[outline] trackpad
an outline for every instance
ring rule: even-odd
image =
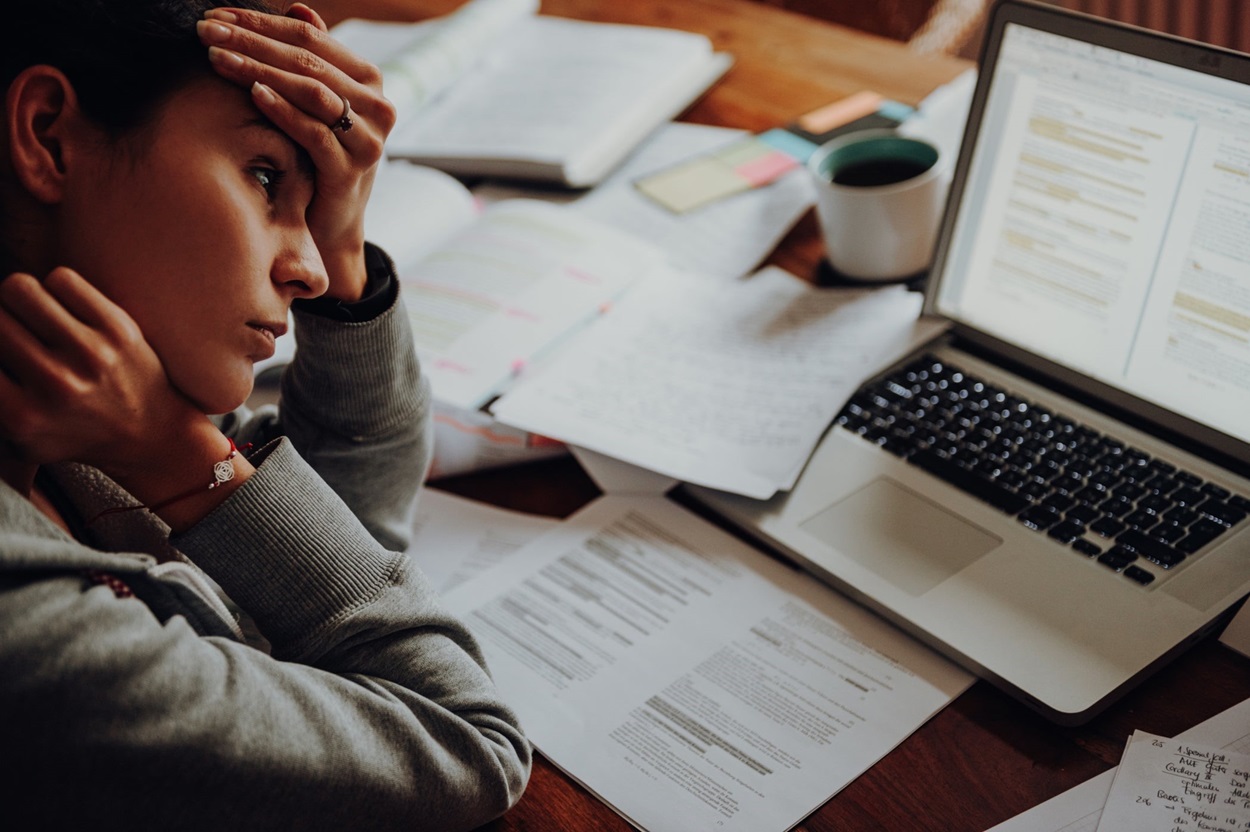
[[[800,524],[803,530],[876,573],[909,594],[919,596],[1001,544],[1002,540],[890,479],[880,478]]]

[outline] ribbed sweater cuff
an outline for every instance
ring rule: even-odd
[[[388,435],[411,424],[425,408],[429,385],[422,380],[406,311],[399,293],[393,305],[372,320],[360,322],[341,322],[306,312],[295,312],[297,355],[282,379],[282,397],[321,427],[344,436],[359,437]]]
[[[278,439],[254,474],[221,505],[195,526],[171,541],[210,575],[216,576],[230,597],[251,614],[279,657],[300,658],[307,646],[317,642],[317,633],[372,600],[391,580],[403,557],[380,547],[346,506],[312,470],[286,439]]]

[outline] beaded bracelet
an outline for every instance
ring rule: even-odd
[[[198,486],[187,491],[151,505],[142,504],[131,506],[117,507],[104,510],[87,521],[86,525],[90,525],[107,515],[145,509],[153,513],[172,504],[216,488],[232,480],[236,475],[232,460],[241,453],[245,453],[252,448],[252,443],[247,443],[241,448],[237,447],[233,439],[226,437],[230,447],[229,453],[224,459],[214,463],[213,470],[214,481],[206,486]]]

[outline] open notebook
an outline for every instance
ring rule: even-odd
[[[763,502],[692,488],[695,498],[1057,722],[1084,722],[1206,631],[1250,589],[1250,172],[1250,57],[1020,0],[996,5],[926,297],[926,313],[950,321],[950,333],[864,387],[839,416],[790,494]]]
[[[714,52],[710,40],[701,34],[671,29],[573,20],[537,14],[538,0],[471,0],[449,16],[417,24],[349,20],[335,27],[332,34],[354,51],[379,65],[384,75],[384,92],[397,108],[399,120],[387,143],[388,156],[419,162],[457,175],[506,177],[555,182],[575,188],[595,185],[658,127],[674,117],[717,80],[731,64],[730,56]]]

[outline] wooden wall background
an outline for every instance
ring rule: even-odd
[[[912,44],[926,51],[941,51],[975,59],[979,46],[980,28],[979,21],[992,0],[757,0],[764,3]],[[1045,0],[1056,5],[1250,53],[1250,0]]]

